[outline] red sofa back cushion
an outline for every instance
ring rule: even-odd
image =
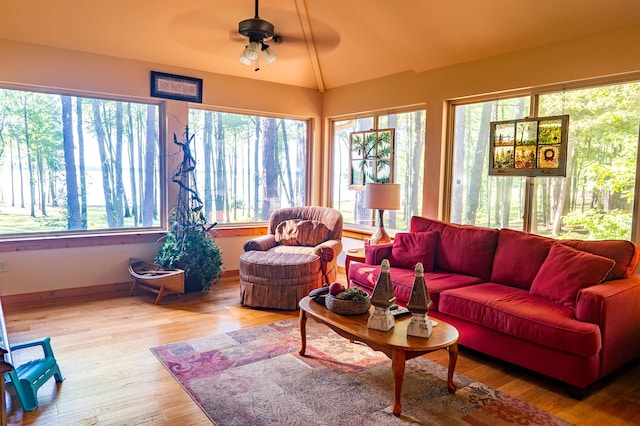
[[[468,225],[457,225],[413,215],[410,222],[410,232],[439,231],[440,237],[436,257],[435,269],[465,274],[525,289],[529,289],[538,270],[546,258],[552,244],[557,241],[572,248],[615,260],[615,264],[604,281],[627,278],[634,272],[640,260],[640,249],[633,242],[625,240],[600,240],[596,241],[574,240],[559,240],[513,230],[476,227]]]
[[[551,247],[555,240],[549,238],[510,229],[501,229],[498,238],[498,243],[493,262],[491,281],[497,283],[508,285],[528,290],[547,256]]]
[[[573,248],[593,254],[609,258],[615,260],[615,265],[608,274],[604,281],[624,278],[628,278],[634,271],[638,263],[640,256],[640,252],[637,245],[630,241],[624,240],[602,240],[594,241],[572,240],[562,240],[561,243]]]
[[[415,232],[436,231],[440,232],[440,231],[448,226],[453,226],[453,225],[441,221],[419,216],[412,216],[410,222],[410,227],[409,232]]]
[[[429,272],[433,271],[435,260],[435,254],[437,247],[437,242],[440,235],[436,232],[399,232],[395,234],[392,251],[388,259],[392,267],[404,268],[413,270],[418,262],[422,263],[424,272]]]
[[[495,229],[464,225],[457,225],[417,216],[412,216],[410,224],[410,232],[438,231],[440,235],[436,255],[435,270],[447,271],[477,277],[487,281],[490,279],[493,260],[498,239],[499,231]]]
[[[531,286],[530,294],[541,297],[568,307],[575,308],[577,294],[580,289],[601,283],[614,266],[615,262],[609,258],[574,249],[564,244],[558,243],[552,245],[546,260],[542,265]]]

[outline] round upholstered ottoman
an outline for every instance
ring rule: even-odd
[[[239,263],[241,304],[244,306],[288,310],[298,310],[298,302],[312,290],[321,286],[323,281],[320,258],[312,253],[302,253],[267,251],[249,251],[241,254]]]

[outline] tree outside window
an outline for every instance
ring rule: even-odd
[[[455,223],[504,228],[518,229],[562,239],[630,239],[634,225],[633,208],[635,195],[640,113],[640,83],[627,83],[557,92],[539,95],[537,117],[569,114],[569,123],[566,177],[502,177],[488,176],[489,122],[516,119],[528,116],[529,97],[459,105],[455,106],[455,123],[453,157],[453,178],[451,182],[450,220]]]
[[[307,192],[307,142],[308,128],[307,121],[263,116],[256,116],[198,109],[189,109],[189,129],[195,136],[194,146],[197,165],[197,185],[204,203],[204,212],[211,223],[228,224],[268,221],[272,212],[280,208],[306,205]]]
[[[161,195],[159,134],[158,126],[159,106],[148,104],[5,89],[0,90],[0,236],[17,236],[37,233],[94,232],[140,228],[160,227],[159,208]]]

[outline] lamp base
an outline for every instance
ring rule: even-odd
[[[383,226],[380,226],[375,233],[371,236],[370,243],[371,244],[373,245],[387,243],[391,242],[391,238],[390,237],[385,230]]]

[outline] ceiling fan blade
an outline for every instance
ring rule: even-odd
[[[248,43],[248,38],[242,35],[236,30],[233,30],[229,31],[229,39],[233,41],[240,42],[244,42]]]

